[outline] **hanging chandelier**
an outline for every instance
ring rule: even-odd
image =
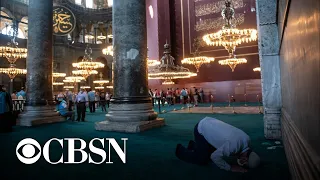
[[[166,80],[162,82],[162,85],[171,85],[176,84],[170,79],[166,79]]]
[[[197,68],[196,69],[198,73],[200,68],[203,64],[208,64],[214,61],[215,59],[212,57],[200,56],[199,50],[200,44],[200,40],[197,38],[196,38],[193,45],[195,49],[194,56],[195,57],[185,58],[180,62],[183,64],[188,64],[193,65]]]
[[[235,69],[238,64],[242,64],[247,63],[247,60],[244,58],[236,58],[235,54],[233,57],[234,58],[230,58],[223,60],[218,61],[219,64],[222,65],[228,65],[231,69],[233,73]]]
[[[67,78],[66,76],[64,82],[67,82],[68,81],[72,83],[75,83],[80,81],[81,82],[83,80],[85,80],[85,78],[80,76],[68,76]]]
[[[108,47],[103,49],[102,51],[104,55],[108,55],[113,56],[113,46],[108,46]]]
[[[80,76],[84,77],[86,79],[91,75],[98,74],[98,71],[94,70],[89,71],[87,70],[74,70],[76,71],[72,71],[73,75]]]
[[[161,64],[160,61],[156,60],[154,60],[147,58],[147,61],[148,67],[153,67]]]
[[[103,80],[103,75],[100,71],[99,77],[100,75],[100,79],[98,80],[93,81],[94,84],[99,84],[100,86],[104,86],[102,85],[109,83],[109,80]]]
[[[74,86],[65,86],[62,88],[67,89],[74,89]]]
[[[53,82],[53,86],[60,86],[65,84],[62,82]]]
[[[80,86],[80,89],[90,89],[92,87],[88,86]]]
[[[10,67],[8,68],[0,68],[0,73],[3,73],[8,75],[11,80],[11,81],[18,75],[22,74],[26,74],[27,72],[27,70],[25,69],[19,69],[15,67],[15,64],[10,64]]]
[[[261,70],[261,68],[259,67],[257,67],[252,70],[255,72],[260,72]]]
[[[90,40],[95,38],[94,37],[91,33],[89,33],[85,35],[85,38],[90,39]]]
[[[13,23],[12,26],[13,34],[11,38],[10,42],[7,43],[7,46],[0,46],[0,57],[5,57],[8,61],[10,64],[14,64],[18,59],[22,58],[26,58],[27,56],[27,49],[25,48],[18,48],[18,42],[15,41],[15,39],[17,36],[18,32],[18,28],[16,23]]]
[[[104,89],[104,87],[100,87],[102,86],[98,87],[95,87],[95,89],[102,90],[100,89]]]
[[[236,46],[240,45],[242,43],[246,43],[257,40],[257,30],[253,29],[237,29],[235,25],[233,24],[232,24],[234,17],[234,9],[235,8],[231,7],[231,2],[228,0],[225,1],[225,6],[226,6],[222,11],[222,16],[225,21],[225,25],[223,26],[221,30],[215,33],[208,34],[203,36],[203,40],[205,41],[207,45],[214,46],[224,46],[227,51],[228,51],[229,55],[233,54],[236,48]]]
[[[71,65],[79,70],[85,70],[87,71],[83,73],[91,75],[91,71],[92,71],[99,68],[104,68],[105,65],[104,64],[100,62],[96,62],[92,61],[92,56],[91,58],[92,51],[91,46],[90,48],[88,43],[87,46],[85,50],[85,54],[81,62],[75,63],[74,63]]]
[[[97,39],[101,40],[105,40],[106,39],[106,35],[105,37],[102,33],[98,36],[97,35]]]
[[[174,60],[175,60],[171,55],[170,45],[166,43],[164,46],[164,55],[161,59],[161,64],[152,69],[149,70],[148,74],[148,78],[151,79],[172,79],[185,78],[189,78],[197,75],[196,73],[190,72],[190,70],[181,66],[176,65],[174,64]]]
[[[62,81],[65,83],[80,83],[82,81],[80,80],[74,80],[66,79]]]
[[[66,77],[66,73],[54,73],[52,74],[54,78]]]
[[[110,86],[106,86],[106,88],[111,89],[113,89],[113,86],[111,84]]]

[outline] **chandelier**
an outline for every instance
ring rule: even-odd
[[[176,84],[170,79],[166,79],[163,83],[162,81],[162,85],[169,85]]]
[[[67,89],[74,89],[74,86],[65,86],[62,88]]]
[[[92,61],[92,56],[91,58],[92,51],[91,46],[90,48],[88,43],[87,46],[85,50],[85,54],[81,62],[71,64],[79,70],[87,70],[82,73],[89,76],[90,74],[91,76],[92,71],[99,68],[104,68],[105,65],[104,64],[100,62],[96,62]],[[81,73],[81,72],[77,72],[80,73],[79,76]],[[94,71],[93,75],[95,73]]]
[[[261,68],[259,67],[257,67],[253,69],[253,71],[258,72],[262,71],[261,70]]]
[[[109,47],[105,48],[102,50],[103,54],[113,56],[113,46],[107,46]]]
[[[66,76],[64,82],[67,82],[65,80],[72,82],[79,82],[77,81],[85,80],[85,78],[80,76],[68,76],[67,78]]]
[[[87,70],[76,70],[71,72],[73,73],[73,74],[77,76],[81,76],[85,78],[83,79],[87,79],[90,75],[98,74],[98,71],[94,70],[89,71]]]
[[[65,83],[80,83],[82,81],[80,80],[74,80],[66,79],[62,81]]]
[[[22,74],[26,74],[27,72],[27,70],[25,69],[19,69],[15,67],[15,64],[10,64],[10,67],[8,68],[0,68],[0,73],[3,73],[8,75],[11,80],[12,81],[17,75]]]
[[[113,89],[113,86],[109,85],[111,86],[106,86],[106,88],[111,89]]]
[[[247,63],[247,60],[244,58],[236,58],[235,54],[233,57],[234,58],[230,58],[223,60],[218,61],[219,64],[222,65],[229,65],[229,66],[231,69],[233,73],[235,69],[238,64],[242,64]]]
[[[99,84],[100,86],[104,86],[102,85],[109,83],[109,80],[103,80],[103,75],[100,71],[99,77],[100,75],[100,79],[98,80],[93,81],[94,84]]]
[[[90,89],[92,87],[88,86],[80,86],[80,89]]]
[[[98,87],[95,87],[95,89],[102,90],[100,89],[104,89],[104,87],[100,87],[102,86]]]
[[[13,31],[12,36],[10,42],[7,43],[7,46],[0,46],[0,57],[5,57],[8,61],[10,64],[14,64],[18,59],[22,58],[26,58],[27,56],[27,49],[25,48],[18,48],[18,42],[15,41],[15,39],[18,33],[18,28],[16,23],[13,23],[11,31],[12,29]]]
[[[53,73],[53,77],[55,78],[66,77],[66,73]]]
[[[60,86],[65,84],[62,82],[53,82],[53,86]]]
[[[101,40],[105,40],[106,39],[106,35],[105,37],[102,33],[98,36],[97,35],[97,39]]]
[[[226,0],[225,5],[226,6],[222,11],[222,16],[225,21],[225,25],[223,26],[221,30],[215,33],[208,34],[203,36],[203,40],[205,41],[207,45],[214,46],[224,46],[227,51],[228,51],[229,55],[233,54],[236,48],[236,46],[240,45],[242,43],[246,43],[257,40],[257,30],[253,29],[237,29],[232,23],[234,16],[234,9],[235,8],[231,7],[231,2],[228,0]]]
[[[202,64],[208,64],[214,61],[215,59],[213,57],[199,56],[200,55],[199,50],[200,44],[200,40],[197,38],[196,38],[193,45],[195,49],[194,57],[186,58],[181,61],[182,64],[188,64],[193,65],[197,68],[196,69],[198,73],[200,68]]]
[[[94,39],[94,36],[90,33],[88,34],[87,35],[86,33],[85,38],[90,39]]]
[[[147,57],[147,61],[148,67],[153,67],[161,64],[160,61],[156,60],[152,60],[148,58]]]
[[[174,60],[175,60],[171,55],[170,45],[166,43],[164,46],[164,55],[161,59],[161,64],[152,69],[149,70],[148,74],[148,78],[151,79],[172,79],[185,78],[189,78],[197,75],[196,73],[190,72],[190,70],[181,66],[176,65],[174,64]]]

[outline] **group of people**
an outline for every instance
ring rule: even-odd
[[[110,102],[112,95],[108,92],[106,93],[93,91],[95,90],[88,89],[88,92],[86,89],[82,89],[77,93],[73,93],[72,91],[68,90],[64,93],[61,92],[54,97],[56,101],[57,106],[57,110],[61,116],[67,117],[69,121],[70,120],[74,121],[75,117],[73,117],[73,111],[74,103],[76,106],[77,113],[77,117],[76,121],[85,121],[86,111],[87,107],[89,108],[90,112],[91,113],[95,113],[97,108],[101,107],[102,111],[106,113],[106,105],[109,109]]]
[[[163,90],[153,89],[155,90],[149,89],[149,94],[152,98],[152,103],[153,105],[157,102],[163,106],[165,106],[164,105],[166,101],[168,105],[181,104],[193,103],[197,107],[199,102],[204,102],[204,92],[202,88],[199,89],[195,87],[189,89],[187,88],[182,88],[181,90],[178,88],[175,89],[171,88],[167,88],[167,91]]]

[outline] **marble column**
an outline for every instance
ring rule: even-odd
[[[30,0],[28,8],[29,13],[28,17],[29,21],[28,27],[28,53],[26,63],[27,68],[26,91],[27,93],[25,111],[21,116],[20,121],[20,125],[25,126],[31,126],[46,123],[56,122],[61,120],[56,112],[54,112],[53,97],[53,88],[52,83],[53,79],[52,75],[53,63],[53,56],[52,51],[53,47],[52,24],[53,15],[52,11],[53,7],[53,0]]]
[[[164,124],[164,120],[159,118],[157,120],[157,115],[153,110],[151,102],[151,99],[148,94],[148,87],[147,64],[146,60],[147,56],[147,40],[146,17],[146,9],[145,0],[116,0],[113,5],[113,41],[115,66],[114,75],[114,95],[107,115],[107,120],[96,124],[96,130],[115,131],[133,133],[143,131],[151,128],[163,126]]]
[[[264,109],[264,132],[265,138],[270,139],[281,139],[281,128],[280,119],[282,102],[281,100],[280,71],[280,58],[279,54],[280,44],[278,29],[277,18],[277,0],[256,0],[257,14],[257,22],[259,38],[258,44],[259,48],[260,65],[261,67],[262,97]]]

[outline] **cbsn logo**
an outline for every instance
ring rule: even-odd
[[[22,163],[29,164],[33,164],[39,160],[41,155],[41,149],[44,158],[48,163],[53,164],[57,164],[61,163],[68,164],[77,164],[84,163],[89,158],[88,162],[94,164],[101,164],[105,162],[107,157],[106,152],[102,149],[95,147],[93,143],[96,141],[100,142],[103,148],[105,147],[105,139],[108,143],[109,155],[109,160],[105,163],[113,163],[111,161],[110,150],[111,146],[112,146],[120,158],[123,163],[126,163],[126,142],[129,138],[122,138],[124,145],[123,151],[117,142],[114,138],[108,138],[102,139],[96,138],[92,139],[89,143],[89,151],[102,157],[102,160],[99,162],[95,162],[92,158],[92,154],[84,151],[86,147],[86,143],[84,140],[77,138],[67,138],[61,139],[53,138],[46,142],[42,149],[39,143],[35,140],[31,138],[27,138],[22,140],[18,144],[16,148],[16,153],[17,157]],[[50,161],[49,152],[50,142],[57,141],[63,149],[63,141],[67,141],[68,145],[68,158],[67,162],[64,162],[63,157],[63,153],[59,161],[55,162]],[[77,162],[75,160],[75,152],[81,152],[81,161]],[[76,149],[75,144],[76,140],[80,142],[80,148]],[[18,151],[22,146],[22,156]],[[39,154],[35,155],[36,150],[35,147],[39,150]]]

